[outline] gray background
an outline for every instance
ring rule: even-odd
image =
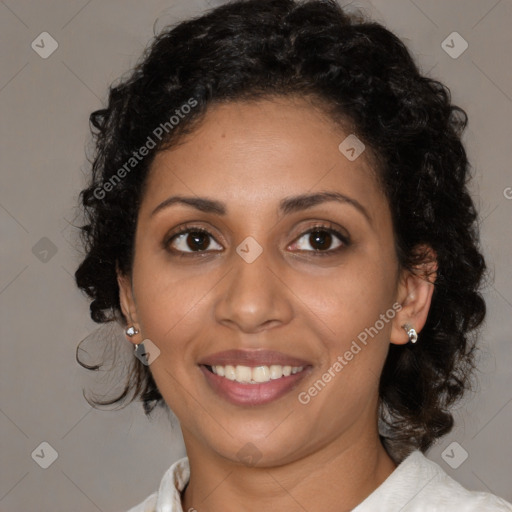
[[[0,52],[1,166],[0,220],[2,232],[0,286],[0,339],[2,344],[0,406],[1,462],[0,511],[124,511],[155,490],[165,469],[184,453],[178,428],[172,428],[164,413],[148,422],[138,404],[119,411],[96,411],[82,397],[82,386],[91,384],[90,374],[74,361],[76,344],[98,328],[88,317],[88,303],[75,287],[72,276],[80,259],[73,222],[77,196],[84,183],[88,168],[84,148],[89,142],[88,113],[104,104],[108,85],[133,65],[156,29],[223,2],[155,0],[142,1],[128,0],[0,0]],[[377,0],[353,2],[405,40],[424,72],[445,82],[452,90],[454,102],[469,112],[470,124],[464,139],[476,175],[472,188],[481,212],[482,244],[495,280],[485,288],[489,311],[482,337],[479,386],[456,411],[456,428],[431,449],[427,455],[468,488],[493,492],[511,501],[512,448],[510,443],[512,390],[510,341],[512,328],[512,274],[510,270],[510,230],[512,207],[512,145],[510,140],[512,107],[511,49],[512,2],[508,0],[458,0],[442,1]],[[470,44],[459,58],[451,58],[440,45],[455,30]],[[30,45],[45,30],[58,42],[58,49],[44,60]],[[59,457],[45,470],[38,463],[49,462],[50,449],[36,450],[42,441],[50,444]],[[455,470],[446,463],[461,460],[466,450],[468,458]],[[115,382],[115,376],[104,374],[103,384]],[[448,43],[458,51],[460,42]]]

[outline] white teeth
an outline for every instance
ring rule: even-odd
[[[239,382],[250,382],[252,377],[252,370],[250,367],[244,366],[238,366],[240,365],[236,366],[236,380]]]
[[[268,382],[270,379],[270,371],[268,367],[266,366],[259,366],[261,367],[257,367],[253,368],[252,373],[252,380],[253,380],[260,383],[264,382]]]
[[[269,382],[271,380],[282,378],[303,371],[304,367],[293,367],[288,365],[284,366],[279,365],[263,366],[251,367],[240,365],[235,366],[229,365],[223,366],[217,365],[211,367],[214,374],[241,383],[248,383],[252,384]]]
[[[278,365],[271,365],[270,368],[270,378],[273,379],[277,379],[282,377],[282,366]]]
[[[234,381],[236,378],[236,374],[235,367],[230,365],[228,365],[224,367],[224,369],[225,377],[229,379]]]

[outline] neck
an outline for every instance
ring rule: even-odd
[[[250,512],[259,512],[263,509],[295,511],[314,510],[324,510],[350,511],[375,490],[395,469],[396,465],[384,449],[376,431],[363,436],[354,434],[351,439],[337,439],[301,459],[286,464],[261,467],[248,467],[224,458],[213,452],[207,453],[195,443],[187,443],[187,436],[184,436],[191,469],[191,479],[182,497],[183,511],[211,512],[220,510],[228,512],[243,510]]]

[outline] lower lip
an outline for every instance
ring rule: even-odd
[[[215,374],[210,371],[204,366],[200,365],[201,370],[205,376],[208,383],[213,390],[219,395],[235,405],[262,405],[276,400],[291,391],[305,376],[308,371],[308,367],[298,373],[272,380],[268,382],[256,384],[245,384],[230,380]]]

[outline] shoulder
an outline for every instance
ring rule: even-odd
[[[411,453],[377,489],[352,512],[366,512],[371,510],[392,511],[399,509],[405,512],[446,512],[454,510],[458,512],[512,512],[512,505],[501,498],[490,493],[473,491],[468,490],[451,477],[437,464],[426,457],[420,450]]]
[[[430,483],[426,485],[424,492],[420,494],[419,500],[423,500],[425,504],[434,504],[441,510],[448,510],[457,504],[457,510],[463,512],[512,512],[512,505],[501,498],[497,496],[487,492],[472,491],[465,488],[456,481],[446,474],[443,474],[433,479]]]

